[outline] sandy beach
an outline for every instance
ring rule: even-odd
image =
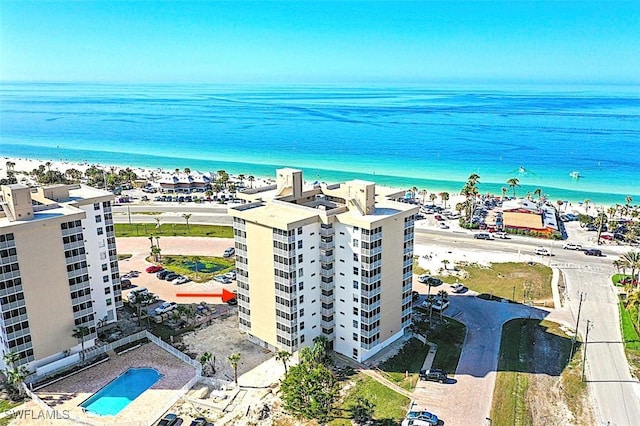
[[[132,167],[120,165],[45,159],[33,159],[9,157],[3,157],[0,163],[0,178],[7,176],[7,164],[14,163],[13,168],[18,182],[30,185],[36,185],[35,180],[28,174],[41,165],[48,169],[58,171],[63,174],[70,169],[74,169],[84,174],[92,166],[116,173],[121,170],[129,168],[141,179],[156,181],[162,176],[170,176],[175,174],[175,170],[158,168]],[[592,202],[587,204],[581,202],[577,203],[570,203],[561,209],[565,213],[596,215],[599,209],[605,210],[612,206],[606,205],[600,205]],[[456,204],[464,201],[464,196],[448,190],[449,196],[445,206],[453,210]],[[274,182],[274,176],[260,176],[254,175],[255,180],[252,184],[253,188],[269,185]],[[432,202],[443,207],[443,202],[439,195],[445,190],[439,188],[427,188],[428,194],[436,193],[438,197]],[[416,194],[417,200],[426,204],[432,203],[428,195],[424,196],[420,193],[421,187]],[[192,172],[207,173],[217,171],[199,170],[191,169]],[[230,175],[231,180],[239,180],[238,176]],[[409,188],[398,188],[398,190],[409,190]],[[246,178],[250,174],[244,174]],[[308,180],[306,184],[312,184]],[[498,196],[501,194],[493,194]]]

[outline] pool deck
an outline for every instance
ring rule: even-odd
[[[121,425],[138,425],[149,424],[159,416],[182,395],[181,388],[195,376],[196,372],[194,368],[152,343],[146,343],[140,347],[111,358],[107,361],[38,390],[36,394],[48,405],[59,412],[69,412],[71,417],[96,425],[116,424]],[[115,416],[99,416],[83,412],[81,403],[131,367],[150,367],[159,371],[164,376]],[[11,424],[29,424],[20,421]],[[57,425],[64,424],[58,420]]]

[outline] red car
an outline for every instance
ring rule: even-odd
[[[146,268],[146,272],[149,273],[156,273],[163,270],[163,267],[157,265],[153,265]]]

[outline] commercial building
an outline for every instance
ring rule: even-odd
[[[71,335],[79,327],[87,327],[89,334],[84,337],[84,348],[93,346],[96,338],[96,328],[117,320],[116,309],[122,305],[120,284],[111,207],[112,193],[81,185],[57,185],[32,189],[23,184],[1,186],[0,238],[0,352],[16,352],[20,357],[19,363],[39,372],[51,365],[59,366],[76,361],[83,342]]]
[[[393,201],[371,182],[357,180],[335,185],[317,185],[304,190],[301,170],[281,169],[277,171],[276,187],[264,192],[252,191],[247,204],[228,209],[234,223],[240,330],[247,332],[253,341],[270,349],[282,349],[292,352],[313,343],[313,338],[326,335],[335,351],[362,362],[403,335],[411,321],[411,298],[414,228],[414,215],[419,211],[417,206]]]
[[[561,236],[561,230],[559,225],[558,214],[554,206],[549,203],[538,203],[524,199],[514,199],[516,200],[505,201],[502,206],[504,226],[505,230],[514,233],[520,233],[549,236],[556,234]]]

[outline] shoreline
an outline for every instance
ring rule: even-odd
[[[108,171],[112,169],[116,172],[129,168],[140,178],[150,180],[154,174],[156,179],[161,175],[170,175],[175,174],[175,169],[158,167],[140,166],[121,164],[110,164],[98,162],[63,160],[55,160],[43,158],[11,157],[3,157],[0,163],[0,176],[6,176],[6,163],[11,162],[15,164],[14,168],[19,184],[24,176],[24,172],[29,173],[41,165],[45,166],[48,161],[50,169],[63,173],[70,169],[76,169],[83,173],[89,168],[94,166]],[[583,201],[563,200],[563,212],[582,213],[595,215],[598,208],[607,209],[615,205],[591,200],[586,207]],[[460,184],[459,190],[453,190],[449,188],[431,188],[427,189],[428,194],[445,192],[449,192],[449,199],[446,206],[453,208],[459,202],[464,201],[464,197],[458,194],[464,184]],[[275,168],[273,168],[273,175],[269,176],[258,174],[243,173],[247,177],[251,175],[255,177],[252,187],[257,187],[272,184],[275,176]],[[402,190],[411,189],[390,185],[386,185],[373,177],[376,185]],[[301,168],[306,178],[304,184],[310,184],[315,181],[309,178],[308,168]],[[230,170],[226,170],[230,177],[237,178],[240,173]],[[518,198],[524,198],[521,187],[517,192]],[[203,171],[191,168],[192,172],[216,172],[213,170]],[[418,187],[417,199],[422,200],[422,195],[418,195],[423,188]],[[442,206],[442,201],[439,196],[434,203]],[[432,202],[427,195],[424,202],[428,204]],[[511,189],[505,194],[509,197],[513,195]],[[493,196],[500,197],[501,193],[492,193]],[[33,183],[32,178],[27,178],[28,183]],[[340,181],[330,181],[326,183],[336,183]],[[553,199],[548,200],[557,206]],[[180,168],[181,173],[185,168]],[[623,204],[623,200],[617,204]],[[486,193],[481,191],[481,195]]]

